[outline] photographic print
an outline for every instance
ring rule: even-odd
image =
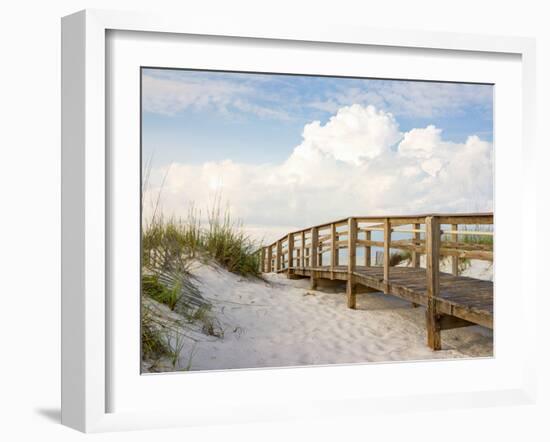
[[[493,195],[494,189],[493,84],[482,84],[244,72],[233,72],[145,67],[141,68],[141,373],[267,368],[488,357],[493,356]]]

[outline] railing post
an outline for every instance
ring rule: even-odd
[[[275,260],[276,272],[279,272],[281,269],[281,257],[282,253],[281,248],[281,241],[279,240],[277,240],[276,247],[276,258]]]
[[[331,274],[331,280],[335,279],[334,278],[334,271],[337,264],[336,255],[338,252],[338,250],[336,246],[336,227],[334,223],[330,225],[331,229],[331,260],[330,264]]]
[[[439,294],[439,258],[440,238],[441,234],[439,220],[437,217],[430,216],[426,218],[426,265],[427,287],[427,303],[426,314],[427,336],[428,346],[434,350],[441,350],[441,345],[440,319],[436,309],[436,300]]]
[[[271,244],[268,248],[268,257],[267,261],[268,269],[268,273],[270,273],[273,271],[272,267],[273,253],[273,249],[272,251],[273,246]]]
[[[420,256],[418,252],[414,251],[413,251],[411,255],[412,261],[412,266],[417,269],[420,265]],[[413,225],[414,231],[415,229],[414,236],[415,242],[421,239],[419,230],[420,230],[420,224],[415,224]],[[416,242],[415,245],[416,247]]]
[[[317,284],[316,273],[313,269],[317,266],[318,255],[319,249],[318,251],[319,246],[318,241],[318,228],[314,226],[311,230],[311,241],[310,264],[310,269],[311,267],[310,276],[310,287],[313,291],[317,288]]]
[[[383,264],[384,286],[384,293],[389,293],[390,268],[390,257],[391,235],[391,226],[389,218],[385,218],[384,223],[384,259]]]
[[[288,264],[287,277],[290,278],[291,276],[292,271],[291,270],[293,266],[293,262],[294,244],[294,235],[292,234],[288,234],[287,240],[288,244]]]
[[[458,260],[458,256],[453,256],[451,257],[452,269],[452,273],[454,276],[458,276],[459,274]],[[454,233],[452,234],[451,235],[451,241],[456,243],[458,240],[458,234]],[[458,225],[456,224],[452,224],[451,226],[451,230],[456,231],[458,230]]]
[[[357,220],[354,218],[348,218],[348,242],[347,246],[348,250],[348,261],[347,284],[347,304],[348,308],[355,309],[356,307],[356,287],[354,274],[356,265],[356,251],[357,229]]]

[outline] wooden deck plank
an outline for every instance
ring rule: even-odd
[[[493,281],[487,281],[440,272],[440,291],[436,297],[438,309],[447,314],[487,327],[492,328],[493,314]],[[391,267],[389,283],[390,294],[421,305],[427,305],[427,292],[426,269],[410,267]],[[356,282],[382,291],[384,287],[384,267],[374,267],[356,266],[353,273],[356,277]],[[319,274],[334,275],[335,279],[347,280],[348,266],[318,266],[312,269],[296,270],[298,274],[309,276],[312,270]]]

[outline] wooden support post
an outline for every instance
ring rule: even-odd
[[[267,258],[268,273],[271,273],[272,271],[272,246],[271,244],[268,248],[268,260]]]
[[[318,251],[319,244],[318,243],[318,228],[314,226],[311,230],[311,242],[310,265],[311,269],[310,280],[310,287],[313,291],[317,288],[317,284],[316,273],[313,269],[317,266],[317,260],[319,256]]]
[[[452,273],[454,276],[458,276],[459,274],[458,260],[458,256],[453,256],[451,257],[452,267]],[[450,239],[451,241],[456,243],[458,240],[458,234],[454,233],[453,232]],[[451,226],[451,230],[456,231],[458,230],[458,225],[456,224],[452,224]]]
[[[354,273],[356,265],[356,251],[357,229],[357,220],[354,218],[348,218],[348,242],[347,246],[348,250],[347,294],[347,304],[348,308],[355,309],[356,307],[356,286]]]
[[[365,246],[365,265],[366,267],[370,267],[372,263],[371,250],[371,246]],[[366,234],[366,240],[369,241],[371,240],[371,231],[367,231]]]
[[[331,224],[331,260],[330,264],[331,274],[331,280],[335,279],[334,278],[334,268],[336,267],[337,259],[336,253],[337,255],[336,239],[337,235],[336,234],[336,226],[335,224]]]
[[[305,253],[306,249],[305,244],[305,231],[302,231],[301,234],[301,260],[300,267],[305,268]]]
[[[288,264],[287,277],[290,278],[291,276],[293,264],[294,242],[294,236],[293,234],[289,234],[287,238],[288,246]]]
[[[282,249],[281,242],[279,239],[276,244],[276,270],[277,272],[281,270],[282,268],[281,261],[282,253]]]
[[[439,255],[440,239],[441,233],[440,231],[439,218],[430,216],[426,218],[426,265],[427,287],[427,301],[426,314],[427,336],[428,346],[434,350],[441,350],[441,336],[440,319],[436,309],[436,299],[439,294]]]
[[[391,226],[389,218],[384,219],[384,258],[383,265],[384,293],[389,293],[390,269],[390,257],[391,235]]]

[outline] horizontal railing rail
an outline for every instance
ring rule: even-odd
[[[466,258],[493,261],[492,230],[470,229],[457,226],[466,226],[470,225],[485,226],[493,224],[493,215],[489,213],[481,214],[445,214],[387,217],[352,217],[318,225],[289,233],[271,244],[261,249],[261,269],[265,272],[288,270],[294,267],[310,267],[314,264],[318,266],[323,266],[323,255],[329,254],[328,262],[333,267],[339,265],[339,250],[357,247],[364,247],[365,265],[371,265],[370,254],[372,247],[382,248],[385,256],[386,249],[411,251],[413,265],[417,266],[418,255],[426,254],[426,219],[430,217],[438,220],[440,226],[447,225],[451,227],[440,230],[440,235],[448,236],[447,240],[440,240],[441,244],[439,256],[453,256],[453,274],[457,267],[455,261]],[[351,219],[356,226],[356,231],[352,232],[355,238],[351,244],[347,238]],[[394,233],[414,235],[409,239],[391,239]],[[376,232],[383,232],[383,238],[373,240],[372,235]],[[490,240],[475,242],[471,238],[491,238]],[[316,236],[315,246],[311,245],[313,232]],[[412,228],[403,228],[410,224]]]

